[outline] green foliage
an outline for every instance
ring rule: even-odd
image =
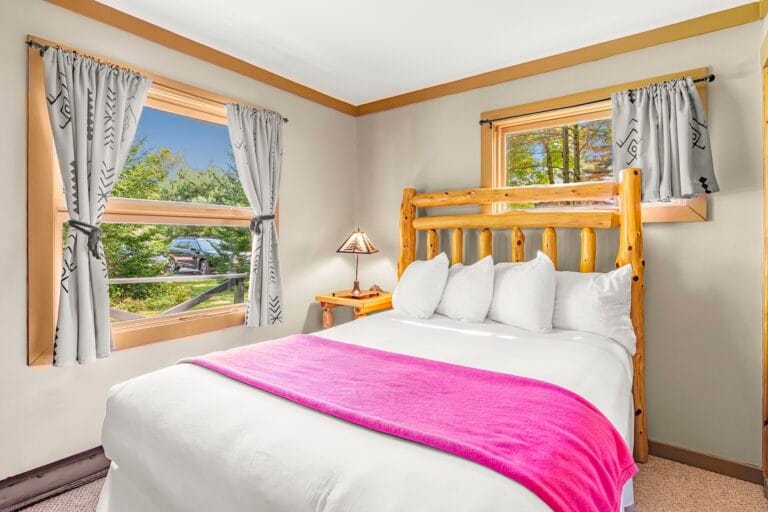
[[[235,206],[248,206],[248,202],[237,175],[214,166],[210,166],[204,171],[199,171],[183,168],[169,181],[165,194],[166,200],[196,203],[204,203]]]
[[[144,149],[145,139],[141,139],[131,147],[125,164],[117,182],[112,192],[112,197],[158,200],[163,200],[165,187],[170,175],[181,165],[180,158],[169,149],[163,148],[153,152]]]
[[[116,294],[114,290],[110,290],[110,297],[111,307],[130,312],[148,316],[154,313],[159,313],[185,301],[194,296],[195,289],[199,289],[201,284],[209,288],[217,284],[213,281],[199,281],[190,283],[157,283],[124,285],[111,287],[118,290],[129,289],[125,292]],[[200,290],[201,294],[206,288]]]
[[[240,184],[230,153],[230,162],[226,169],[214,165],[202,170],[191,168],[180,153],[175,153],[166,147],[151,152],[145,148],[146,140],[139,140],[132,146],[122,172],[112,192],[112,197],[212,204],[235,206],[248,206],[248,201]],[[250,264],[246,255],[250,250],[251,236],[248,229],[216,226],[183,226],[104,224],[103,229],[103,243],[110,277],[149,277],[169,273],[168,249],[172,240],[184,236],[220,239],[222,252],[229,254],[210,262],[214,273],[246,273]],[[161,283],[118,285],[109,287],[111,306],[122,310],[147,314],[160,312],[188,299],[204,290],[201,286],[213,287],[216,281],[199,281],[191,283]]]
[[[587,181],[599,181],[612,178],[611,125],[610,120],[597,120],[559,127],[506,135],[506,186],[565,183]]]

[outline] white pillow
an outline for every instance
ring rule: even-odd
[[[488,315],[492,320],[534,332],[549,332],[552,328],[552,323],[555,295],[555,269],[551,261],[546,255],[539,251],[535,259],[522,263],[500,263],[495,266],[494,277],[494,295]]]
[[[470,322],[482,322],[486,317],[493,298],[493,288],[494,264],[491,256],[487,256],[472,265],[465,266],[460,263],[452,266],[449,270],[447,280],[444,291],[436,312],[461,321]]]
[[[411,263],[406,269],[393,291],[392,300],[393,309],[400,311],[417,318],[428,318],[433,315],[441,299],[448,275],[448,259],[445,253],[441,253],[430,260],[418,260]]]
[[[630,316],[631,298],[631,282],[632,272],[631,265],[627,265],[608,273],[556,272],[557,285],[553,324],[557,328],[584,331],[599,334],[613,339],[626,348],[630,354],[635,354],[636,339]]]

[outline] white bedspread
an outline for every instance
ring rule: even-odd
[[[103,446],[113,463],[98,510],[106,512],[198,511],[257,512],[359,512],[546,511],[548,507],[523,486],[483,466],[437,450],[377,432],[313,411],[192,364],[180,364],[118,384],[110,392],[103,432]],[[467,324],[437,316],[429,320],[409,319],[391,310],[317,333],[334,340],[548,381],[576,392],[596,405],[631,444],[633,425],[631,394],[632,366],[628,352],[610,339],[582,332],[562,331],[540,336],[497,323]],[[625,501],[631,498],[631,481],[625,489]]]

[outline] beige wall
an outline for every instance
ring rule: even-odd
[[[339,287],[340,276],[352,278],[351,260],[335,253],[338,243],[354,228],[353,207],[348,200],[352,193],[354,166],[355,120],[350,117],[150,43],[37,0],[0,0],[0,59],[4,64],[0,86],[0,175],[2,182],[0,189],[0,268],[4,277],[0,305],[0,479],[99,445],[101,424],[107,390],[113,384],[173,363],[179,358],[298,331],[319,329],[319,311],[309,308],[315,293]],[[25,226],[26,156],[26,47],[23,42],[29,33],[139,66],[169,77],[277,110],[290,119],[285,131],[285,152],[281,202],[281,254],[286,302],[286,322],[278,329],[255,329],[235,328],[222,332],[121,351],[109,358],[89,365],[64,368],[32,368],[26,367]]]
[[[760,465],[761,256],[761,158],[760,81],[757,55],[761,37],[760,23],[753,24],[571,68],[359,118],[357,125],[357,154],[358,222],[379,246],[383,255],[366,266],[364,277],[392,286],[397,252],[397,219],[401,188],[411,185],[422,191],[479,186],[479,113],[488,110],[701,66],[711,66],[718,79],[710,86],[710,127],[717,173],[722,192],[710,199],[711,222],[692,224],[656,225],[646,226],[647,276],[647,374],[649,430],[652,439],[753,464]],[[574,267],[578,259],[574,251],[564,256],[567,266]],[[603,269],[610,259],[603,244]]]

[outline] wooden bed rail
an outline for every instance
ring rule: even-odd
[[[614,182],[588,182],[582,183],[559,185],[543,185],[518,187],[466,189],[432,193],[415,194],[411,202],[416,208],[431,207],[490,204],[499,202],[514,203],[538,203],[572,201],[602,201],[614,198],[618,193],[618,184]]]
[[[464,262],[464,232],[469,229],[477,230],[479,259],[493,253],[493,230],[511,230],[509,260],[516,262],[524,261],[525,237],[523,228],[543,228],[541,249],[557,265],[557,228],[581,228],[579,271],[594,272],[596,260],[596,235],[594,229],[619,228],[619,245],[616,260],[617,267],[629,264],[632,268],[632,297],[631,316],[637,340],[634,362],[633,394],[635,419],[634,454],[637,462],[645,462],[648,457],[648,445],[644,377],[644,326],[643,322],[644,270],[641,212],[641,174],[637,168],[622,170],[620,182],[583,183],[552,186],[539,186],[487,189],[468,189],[418,194],[412,187],[404,189],[400,212],[400,249],[398,261],[398,279],[416,256],[417,230],[426,231],[426,256],[429,260],[441,253],[439,230],[450,230],[450,256],[451,264]],[[496,214],[489,213],[417,217],[417,208],[427,208],[470,205],[490,205],[494,203],[536,203],[605,201],[618,198],[618,208],[590,209],[575,207],[564,209],[514,210]]]
[[[415,218],[413,222],[413,229],[421,230],[459,228],[490,229],[537,228],[575,228],[586,227],[607,229],[619,226],[619,216],[617,212],[612,210],[548,210],[512,210],[497,214],[472,214],[441,216],[428,216]]]

